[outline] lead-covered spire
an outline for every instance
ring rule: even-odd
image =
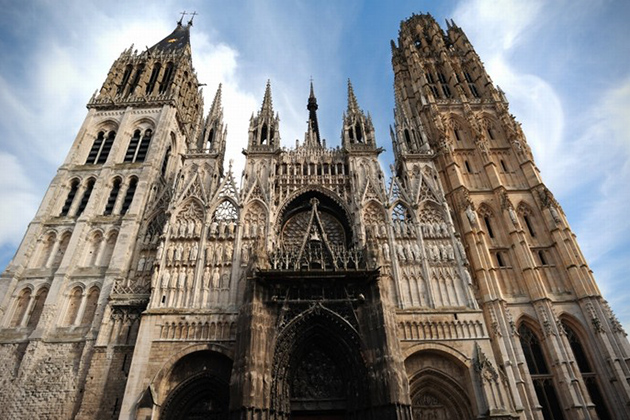
[[[310,86],[310,92],[307,105],[307,108],[309,112],[309,118],[308,122],[309,126],[309,132],[311,132],[313,136],[316,140],[318,145],[321,145],[321,139],[318,125],[317,114],[316,112],[318,108],[317,101],[314,92],[313,83],[311,79]],[[308,135],[307,138],[308,141]]]

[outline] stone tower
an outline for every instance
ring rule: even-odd
[[[370,115],[364,112],[348,80],[347,109],[341,118],[340,146],[329,148],[320,134],[315,89],[311,82],[306,108],[309,115],[303,141],[290,148],[281,146],[279,114],[274,110],[271,85],[268,81],[260,110],[251,116],[248,138],[242,140],[246,162],[240,186],[224,160],[227,137],[219,86],[207,116],[202,116],[203,101],[192,63],[188,25],[179,22],[173,33],[142,53],[128,48],[114,63],[101,90],[88,102],[88,115],[15,256],[0,281],[0,411],[6,418],[151,419],[474,419],[627,419],[629,346],[621,327],[601,296],[559,206],[540,179],[521,129],[509,113],[503,92],[494,87],[462,30],[449,21],[446,34],[429,15],[418,15],[402,23],[398,44],[392,43],[396,104],[391,134],[396,161],[387,182],[377,159],[381,154]]]
[[[398,43],[391,43],[397,100],[396,122],[399,128],[394,143],[397,174],[410,189],[419,173],[417,163],[430,151],[459,236],[464,243],[478,303],[483,310],[494,353],[511,390],[515,410],[523,417],[549,419],[628,418],[629,386],[627,361],[630,354],[626,334],[601,295],[560,206],[543,183],[520,125],[509,112],[504,92],[494,86],[481,61],[461,28],[447,20],[447,31],[443,31],[430,15],[416,15],[401,24]]]

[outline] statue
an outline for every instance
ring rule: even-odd
[[[220,275],[219,268],[217,267],[215,267],[213,271],[212,277],[211,280],[211,285],[212,289],[218,289],[219,287]]]
[[[466,209],[465,212],[471,224],[471,226],[476,226],[477,224],[477,217],[475,212],[473,209],[471,204],[469,204]]]

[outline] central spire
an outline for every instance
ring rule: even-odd
[[[314,92],[313,83],[311,78],[310,87],[310,94],[308,99],[307,108],[309,112],[309,118],[308,123],[310,128],[315,135],[317,140],[317,144],[321,145],[321,140],[318,125],[316,112],[318,108],[317,101]]]

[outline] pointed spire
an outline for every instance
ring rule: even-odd
[[[355,112],[359,112],[359,108],[357,99],[354,93],[351,81],[348,78],[348,114],[351,114]]]
[[[215,116],[219,114],[221,110],[222,87],[222,86],[221,82],[219,85],[212,104],[211,107],[210,112],[210,116]]]
[[[268,79],[267,81],[266,88],[262,105],[261,110],[261,114],[267,112],[272,116],[273,116],[273,109],[271,91],[270,80]]]
[[[318,125],[317,116],[316,112],[318,108],[317,101],[314,92],[313,82],[311,78],[310,87],[310,93],[307,105],[307,110],[309,110],[309,119],[308,121],[309,125],[309,129],[312,130],[315,136],[317,143],[321,145],[321,140]]]

